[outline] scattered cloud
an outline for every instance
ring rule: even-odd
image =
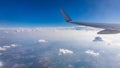
[[[14,44],[11,44],[11,47],[16,47],[18,45]]]
[[[15,32],[23,32],[25,30],[21,28],[18,29],[16,29]]]
[[[91,48],[89,45],[91,45],[93,46],[92,49],[84,51],[83,53],[87,55],[86,56],[99,57],[100,61],[97,62],[101,62],[102,61],[104,63],[107,61],[102,58],[104,57],[108,57],[106,58],[110,61],[114,61],[113,62],[117,61],[120,57],[119,57],[120,55],[118,55],[118,59],[114,60],[116,59],[110,59],[114,57],[115,56],[111,56],[114,54],[118,52],[119,47],[115,45],[110,48],[107,48],[109,47],[104,44],[107,43],[110,41],[112,42],[109,42],[113,44],[117,43],[119,44],[116,44],[120,46],[119,40],[120,36],[119,38],[120,35],[116,36],[117,35],[97,35],[95,32],[97,31],[93,31],[88,29],[88,30],[83,27],[75,27],[77,28],[72,27],[68,27],[64,28],[65,27],[57,28],[56,27],[52,29],[46,28],[46,29],[41,27],[41,28],[34,29],[30,28],[31,29],[25,29],[23,28],[25,31],[19,34],[15,34],[15,33],[20,32],[22,31],[17,30],[19,31],[15,32],[18,28],[13,30],[14,31],[9,31],[9,33],[7,34],[1,34],[5,37],[5,41],[4,38],[1,42],[1,43],[7,41],[6,39],[10,39],[11,41],[15,41],[14,40],[19,42],[23,44],[27,44],[26,43],[26,41],[30,41],[27,39],[31,39],[29,40],[33,41],[38,44],[43,44],[41,43],[45,44],[52,41],[53,42],[59,41],[57,42],[58,44],[62,42],[63,46],[60,46],[60,47],[65,47],[67,47],[65,46],[70,44],[72,45],[69,46],[74,45],[75,48],[78,47],[78,49],[81,49],[81,47],[85,49],[90,47]],[[74,55],[75,52],[71,50],[63,48],[59,48],[61,49],[58,49],[57,54],[59,56],[72,56],[71,59],[75,60],[74,59],[73,55]],[[16,44],[10,44],[12,45],[7,46],[9,45],[1,46],[0,49],[1,52],[0,55],[4,56],[4,52],[1,51],[4,51],[5,51],[11,48],[11,49],[17,46]],[[53,50],[49,52],[47,52],[42,56],[39,57],[43,59],[43,60],[40,59],[40,61],[45,61],[48,59],[48,62],[50,58],[48,57],[55,57],[48,53],[53,53],[54,55],[53,51],[54,53],[54,48],[53,49]],[[80,54],[80,55],[77,55],[77,58],[75,57],[76,62],[81,62],[81,59],[80,61],[79,56],[87,58],[84,56],[86,55],[81,56],[81,55],[80,52],[76,52]],[[68,68],[74,68],[74,65],[70,64],[69,63]],[[0,68],[3,64],[3,66],[7,64],[5,63],[4,65],[4,62],[0,62]],[[23,57],[16,54],[14,54],[19,60],[19,57]],[[91,57],[86,57],[88,58],[84,60],[93,61],[91,60],[93,59],[89,60],[90,58]],[[12,66],[14,67],[12,68],[20,66],[17,64],[16,64]],[[53,31],[54,29],[58,31],[54,32]],[[92,62],[91,64],[95,63],[96,62]],[[58,45],[54,47],[59,47]],[[47,44],[45,47],[47,48],[46,46],[48,46]],[[24,54],[24,50],[22,50],[23,52]],[[83,66],[80,68],[84,68]],[[44,48],[44,45],[43,47],[40,48]],[[71,43],[73,43],[75,44],[71,44]],[[46,55],[47,57],[47,58],[45,57]],[[42,58],[43,56],[44,58],[44,59]],[[67,44],[65,43],[68,42]],[[115,47],[117,48],[112,48]],[[91,50],[94,49],[96,50]],[[107,54],[109,55],[104,55]],[[24,41],[25,43],[23,43]],[[42,63],[44,62],[40,62]],[[114,62],[113,64],[115,64]],[[27,33],[28,32],[30,33]],[[22,35],[24,36],[21,36]],[[20,51],[21,53],[21,50]],[[110,56],[112,57],[109,57]],[[62,63],[62,60],[61,61]]]
[[[94,50],[88,50],[86,51],[85,52],[85,53],[93,56],[99,56],[100,55],[99,52],[95,52]]]
[[[18,45],[14,44],[12,44],[10,45],[1,46],[0,48],[0,51],[5,51],[10,48],[16,47]]]
[[[100,41],[105,41],[101,38],[103,37],[98,36],[94,38],[96,39],[92,40],[95,42]]]
[[[41,39],[37,41],[40,43],[45,43],[49,41],[42,39]]]
[[[73,54],[74,52],[70,50],[66,49],[59,49],[59,55],[68,54]]]
[[[0,51],[5,51],[6,49],[7,48],[1,47],[0,46]]]
[[[74,68],[74,67],[71,63],[70,65],[69,63],[68,68]]]
[[[106,45],[112,45],[111,41],[106,39],[101,38],[103,37],[97,36],[96,36],[93,41],[94,42],[101,42],[105,44]]]
[[[11,48],[11,46],[4,46],[2,47],[6,49]]]
[[[3,62],[0,61],[0,68],[3,66]]]

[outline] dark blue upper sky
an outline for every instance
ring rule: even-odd
[[[64,9],[70,16],[71,17],[75,20],[80,21],[94,22],[113,23],[119,23],[120,21],[120,0],[0,0],[0,26],[3,27],[27,27],[44,26],[64,26],[68,25],[69,26],[70,24],[65,23],[63,18],[59,10],[60,8],[64,8]]]

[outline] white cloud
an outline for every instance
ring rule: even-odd
[[[40,43],[44,43],[49,42],[43,39],[41,39],[37,41]]]
[[[17,28],[15,32],[23,32],[25,30],[22,28],[18,28],[18,30]]]
[[[14,44],[11,44],[11,47],[16,47],[18,45]]]
[[[69,63],[68,68],[74,68],[74,67],[71,63],[70,65]]]
[[[70,50],[66,49],[59,49],[59,55],[66,54],[73,54],[74,52]]]
[[[5,49],[11,48],[11,46],[3,46],[3,48],[7,48]]]
[[[16,30],[16,32],[22,32],[20,30]]]
[[[0,68],[3,66],[3,62],[0,61]]]
[[[100,55],[99,52],[95,52],[94,50],[88,50],[86,51],[85,52],[85,53],[93,56],[99,56]]]
[[[7,48],[0,47],[0,51],[5,51],[6,49]]]
[[[16,47],[18,45],[14,44],[10,44],[12,45],[7,46],[9,45],[5,46],[1,46],[0,48],[0,51],[5,51],[10,48]]]

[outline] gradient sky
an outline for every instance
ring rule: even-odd
[[[68,14],[73,19],[79,21],[91,22],[95,22],[102,23],[100,22],[107,23],[120,23],[120,0],[0,0],[0,26],[3,27],[27,27],[50,26],[70,26],[70,24],[65,23],[63,18],[59,10],[61,9],[59,8],[63,8]]]

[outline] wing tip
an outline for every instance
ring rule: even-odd
[[[66,22],[68,22],[72,21],[72,20],[64,10],[65,9],[60,8],[60,10]]]

